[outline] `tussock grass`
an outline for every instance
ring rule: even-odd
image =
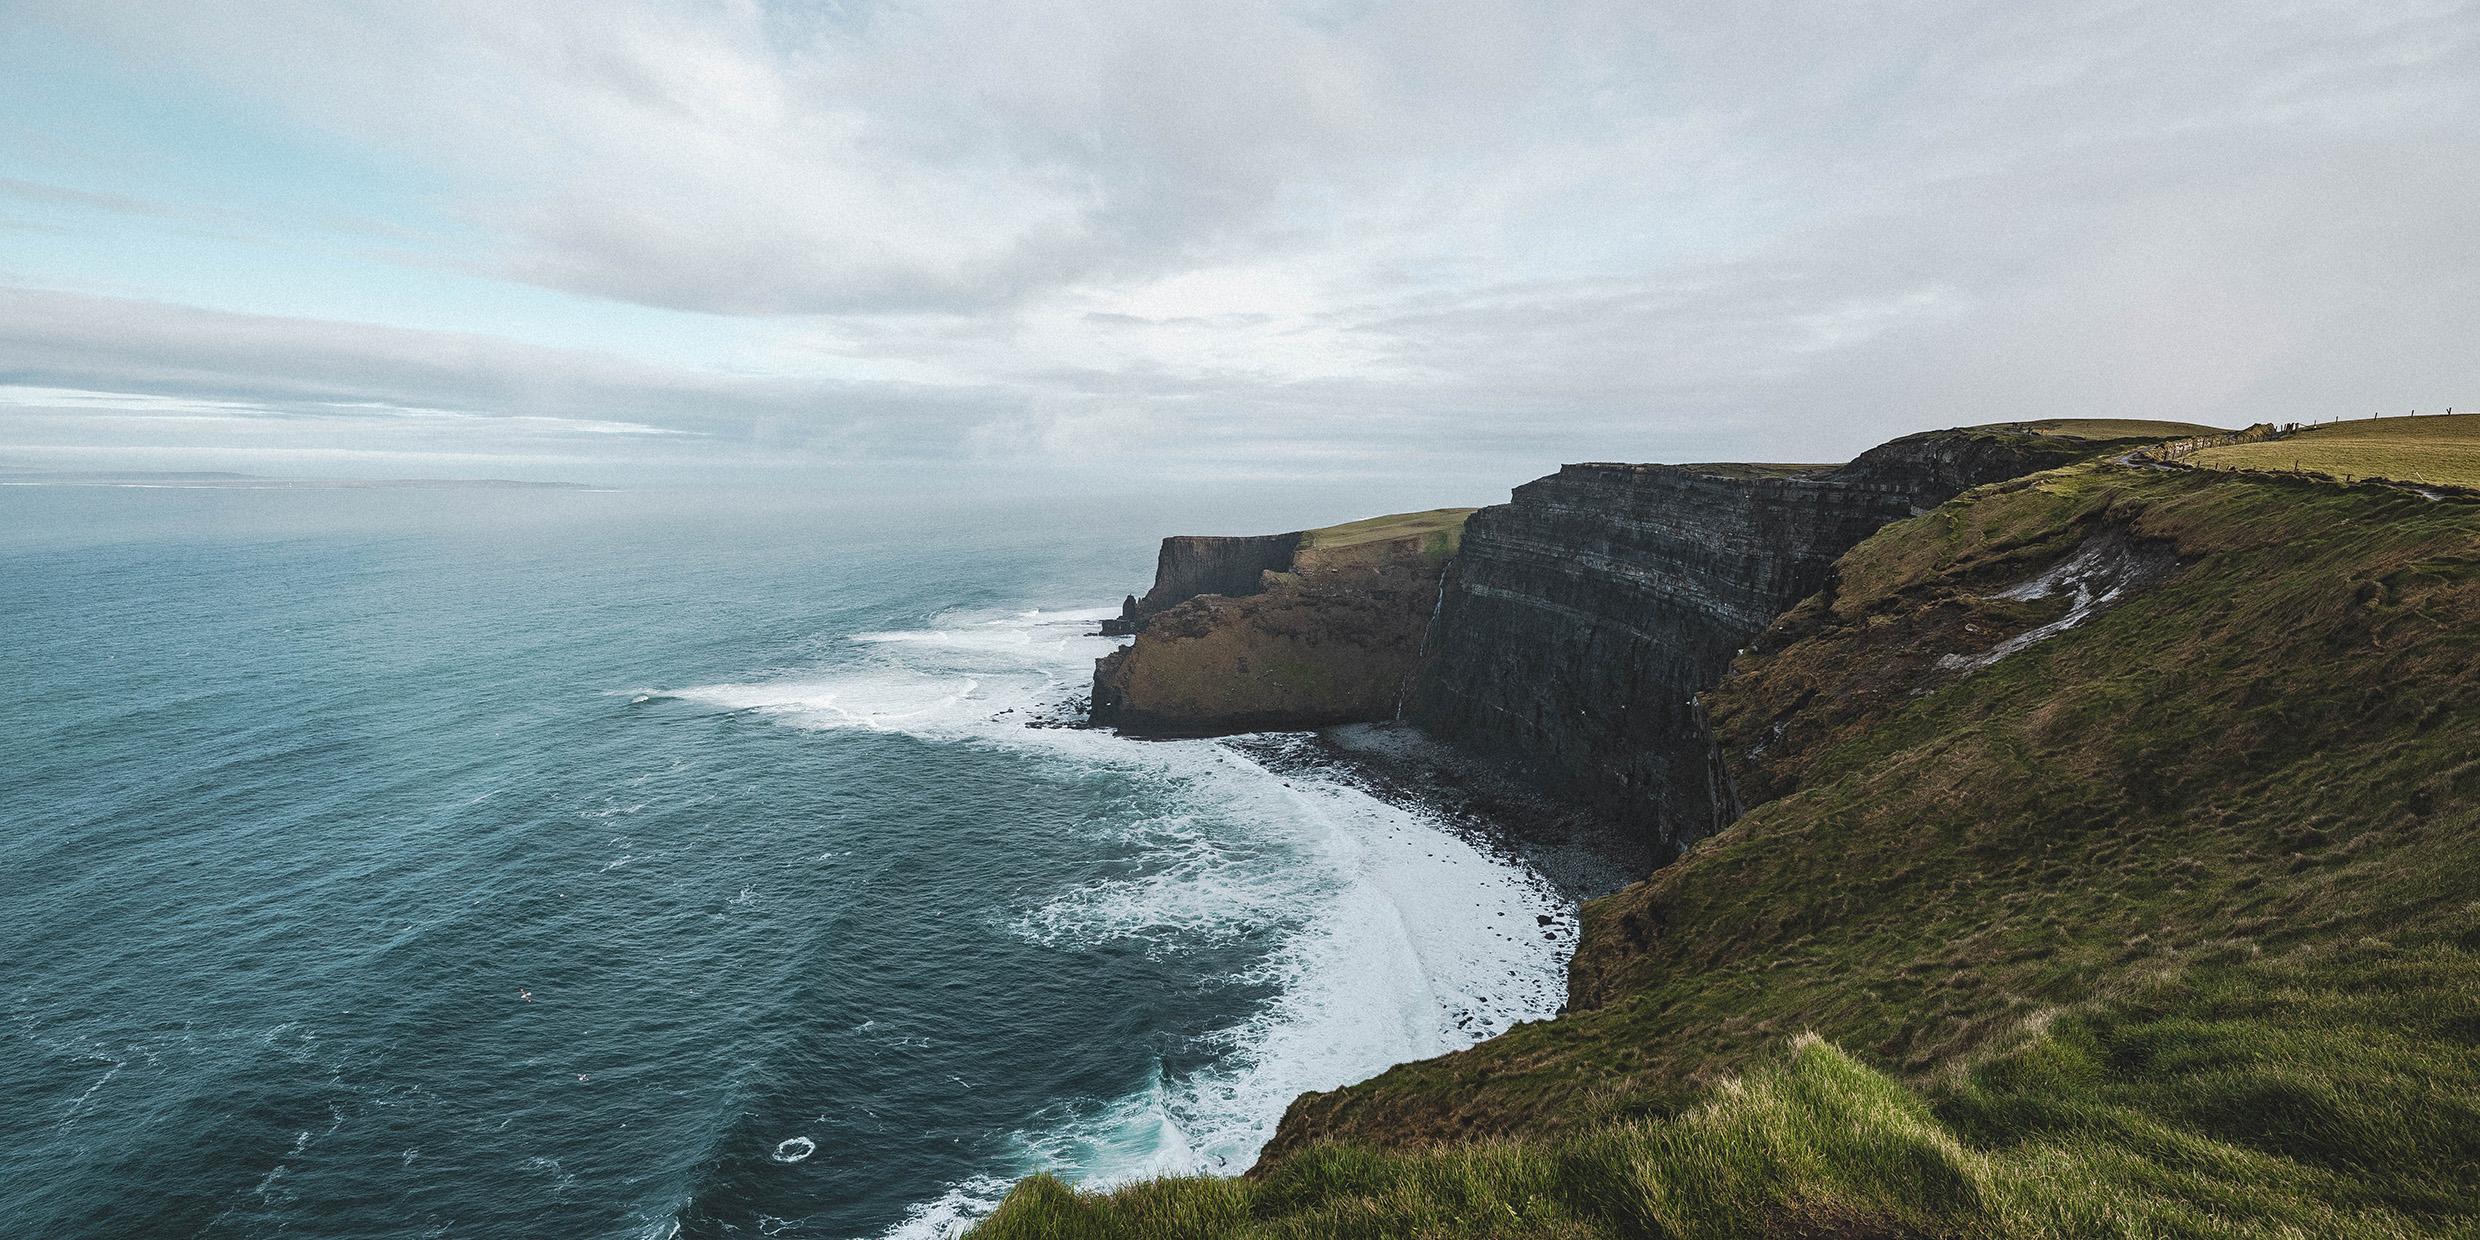
[[[1177,1177],[1085,1194],[1043,1176],[1026,1182],[973,1235],[979,1240],[1168,1240],[1421,1237],[1655,1238],[1818,1237],[2464,1237],[2480,1235],[2480,958],[2452,940],[2409,948],[2363,939],[2304,949],[2278,959],[2243,956],[2160,973],[2128,995],[2030,1019],[2009,1043],[1914,1089],[1810,1034],[1791,1039],[1782,1059],[1712,1088],[1701,1103],[1670,1119],[1617,1121],[1563,1136],[1398,1153],[1333,1143],[1310,1146],[1253,1181]]]
[[[2205,449],[2185,459],[2203,468],[2281,471],[2296,470],[2339,478],[2378,479],[2480,488],[2480,415],[2401,417],[2341,421],[2307,428],[2277,440]]]
[[[1935,1119],[1925,1100],[1824,1043],[1808,1038],[1795,1046],[1787,1062],[1720,1089],[1708,1105],[1670,1122],[1625,1124],[1566,1141],[1488,1143],[1405,1156],[1348,1145],[1319,1145],[1284,1163],[1261,1181],[1168,1178],[1095,1194],[1081,1194],[1044,1176],[1026,1182],[973,1234],[979,1240],[1202,1240],[1212,1237],[1372,1240],[1388,1237],[1723,1237],[1814,1234],[1823,1226],[1883,1235],[1926,1234],[1952,1212],[1982,1213],[1988,1173]]]

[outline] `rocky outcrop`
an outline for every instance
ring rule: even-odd
[[[1154,585],[1135,606],[1140,625],[1152,616],[1201,595],[1244,596],[1259,592],[1263,572],[1287,572],[1304,535],[1300,532],[1264,536],[1236,537],[1176,536],[1162,540]]]
[[[1911,492],[1922,506],[1933,506],[1970,488],[2072,463],[2092,456],[2109,442],[2039,433],[2014,433],[1976,428],[1926,432],[1899,438],[1871,449],[1826,476],[1828,481],[1889,487]]]
[[[1393,717],[1401,704],[1439,600],[1440,581],[1466,510],[1396,519],[1379,530],[1311,531],[1260,538],[1166,538],[1155,587],[1136,605],[1135,642],[1098,662],[1091,702],[1091,722],[1139,735],[1170,736],[1310,728]],[[1238,571],[1278,550],[1283,560],[1241,581]]]

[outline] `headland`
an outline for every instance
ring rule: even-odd
[[[1418,743],[1486,767],[1644,857],[1647,870],[1587,906],[1566,1012],[1350,1087],[1302,1097],[1245,1180],[1158,1181],[1098,1195],[1031,1179],[982,1228],[984,1236],[2469,1236],[2480,1228],[2480,496],[2459,489],[2467,422],[2435,417],[2345,435],[2343,425],[2218,431],[2176,424],[2005,423],[1902,438],[1841,466],[1577,465],[1462,518],[1460,543],[1441,558],[1388,559],[1397,598],[1348,603],[1261,567],[1257,595],[1194,596],[1153,613],[1105,676],[1176,665],[1201,729],[1325,726],[1351,719],[1418,731]],[[1284,642],[1384,652],[1386,677],[1297,681],[1286,696],[1215,699],[1217,680],[1265,642],[1263,613],[1238,608],[1290,590]],[[1401,603],[1401,584],[1435,584],[1427,616]]]

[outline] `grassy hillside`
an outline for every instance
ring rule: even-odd
[[[2080,467],[1976,491],[1855,548],[1828,590],[1784,618],[1707,701],[1750,812],[1649,880],[1589,906],[1567,1015],[1298,1104],[1251,1181],[1162,1181],[1095,1198],[1032,1180],[981,1231],[986,1236],[2480,1235],[2480,681],[2480,505],[2273,477]],[[1997,595],[2078,555],[2135,555],[2157,578],[2077,625],[1975,670],[1969,660],[2064,617],[2069,599]]]
[[[2278,440],[2206,449],[2185,459],[2193,465],[2216,469],[2299,470],[2343,478],[2384,478],[2411,482],[2480,488],[2480,415],[2462,415],[2351,420],[2313,426]]]

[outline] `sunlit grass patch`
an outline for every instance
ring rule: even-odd
[[[2343,421],[2315,426],[2277,440],[2204,449],[2185,459],[2193,465],[2216,469],[2297,470],[2343,478],[2368,478],[2480,488],[2480,415],[2464,415],[2403,417]]]
[[[1486,1143],[1407,1155],[1343,1145],[1315,1146],[1277,1166],[1262,1182],[1169,1177],[1104,1193],[1079,1193],[1046,1177],[1025,1181],[973,1235],[979,1240],[1205,1240],[1209,1237],[1369,1240],[1391,1237],[1727,1237],[1822,1234],[1935,1235],[1949,1218],[1982,1215],[1986,1170],[1938,1124],[1922,1098],[1816,1039],[1803,1039],[1784,1062],[1720,1089],[1707,1105],[1670,1122],[1626,1124],[1564,1141]]]
[[[1424,536],[1424,551],[1436,554],[1451,554],[1457,549],[1465,521],[1477,508],[1450,508],[1420,512],[1387,515],[1304,532],[1300,546],[1304,549],[1330,550],[1413,536]]]

